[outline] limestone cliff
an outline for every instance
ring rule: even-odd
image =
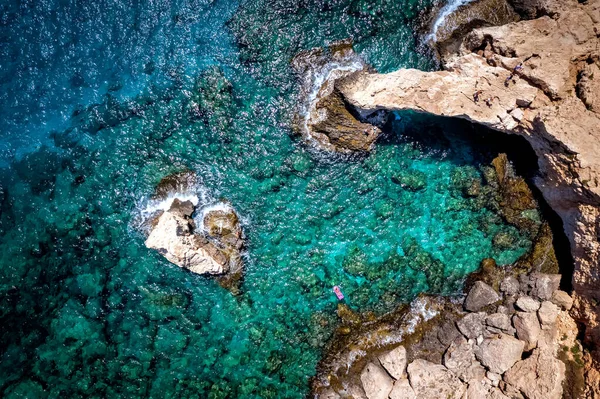
[[[475,29],[465,35],[457,51],[444,57],[442,71],[430,72],[408,69],[386,74],[369,73],[363,70],[336,81],[335,90],[364,118],[378,110],[411,110],[449,117],[463,118],[501,132],[522,135],[527,139],[538,156],[539,174],[535,182],[549,204],[561,216],[575,262],[573,281],[575,304],[571,313],[578,322],[590,351],[586,359],[589,368],[588,385],[590,391],[600,392],[597,370],[600,359],[600,153],[600,0],[592,0],[580,3],[576,1],[528,0],[512,2],[521,15],[534,18],[500,26]]]

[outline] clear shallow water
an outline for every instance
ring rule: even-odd
[[[432,61],[417,52],[412,30],[416,16],[428,2],[389,1],[282,2],[168,1],[149,2],[19,2],[3,4],[1,82],[3,168],[1,173],[0,310],[0,388],[4,397],[304,397],[324,346],[337,323],[332,285],[340,284],[353,310],[382,313],[422,292],[452,293],[460,289],[461,280],[487,256],[509,264],[527,250],[531,242],[475,198],[464,195],[464,188],[474,181],[484,182],[482,170],[494,154],[467,141],[461,124],[444,132],[422,120],[406,116],[389,126],[389,135],[369,157],[349,159],[308,149],[290,133],[298,87],[288,62],[298,51],[353,36],[359,54],[381,71],[405,67],[432,68]],[[134,223],[161,177],[186,169],[197,172],[208,204],[227,198],[243,218],[248,248],[242,294],[235,298],[213,280],[185,272],[143,246],[144,237]],[[493,246],[493,239],[499,232],[512,237],[513,246]]]

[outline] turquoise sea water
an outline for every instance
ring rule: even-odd
[[[464,193],[474,181],[486,186],[483,171],[497,151],[469,141],[468,125],[439,125],[419,116],[399,115],[387,127],[387,133],[369,157],[343,157],[310,149],[292,134],[291,124],[298,105],[298,80],[288,64],[297,52],[351,37],[360,56],[382,72],[402,67],[433,68],[434,62],[418,50],[414,32],[418,14],[431,4],[427,1],[209,1],[4,1],[0,6],[0,107],[1,111],[0,170],[0,397],[300,398],[306,396],[323,348],[338,323],[332,285],[340,285],[354,311],[385,312],[423,292],[450,293],[459,291],[465,274],[476,270],[482,258],[493,257],[501,264],[511,263],[528,250],[531,241],[476,198]],[[197,190],[208,204],[227,198],[242,217],[247,244],[242,294],[234,296],[211,279],[188,273],[146,248],[137,221],[156,185],[165,175],[191,169],[200,177]],[[512,238],[510,246],[493,244],[498,235]]]

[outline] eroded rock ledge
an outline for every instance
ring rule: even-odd
[[[379,74],[362,71],[336,81],[335,89],[358,114],[365,117],[379,110],[393,111],[410,110],[443,116],[463,118],[501,132],[522,135],[527,139],[537,154],[540,173],[535,182],[546,200],[562,219],[575,263],[573,282],[575,304],[570,314],[577,320],[589,351],[586,356],[589,371],[588,384],[600,384],[597,370],[600,357],[600,214],[600,23],[600,0],[592,0],[582,3],[576,1],[529,0],[518,2],[521,11],[540,18],[521,21],[501,26],[476,29],[464,36],[458,51],[444,58],[444,71],[426,72],[409,69],[386,74]]]

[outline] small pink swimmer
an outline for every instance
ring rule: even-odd
[[[340,287],[336,285],[336,286],[333,287],[333,290],[337,297],[340,301],[344,299],[344,296],[342,292],[341,291]]]

